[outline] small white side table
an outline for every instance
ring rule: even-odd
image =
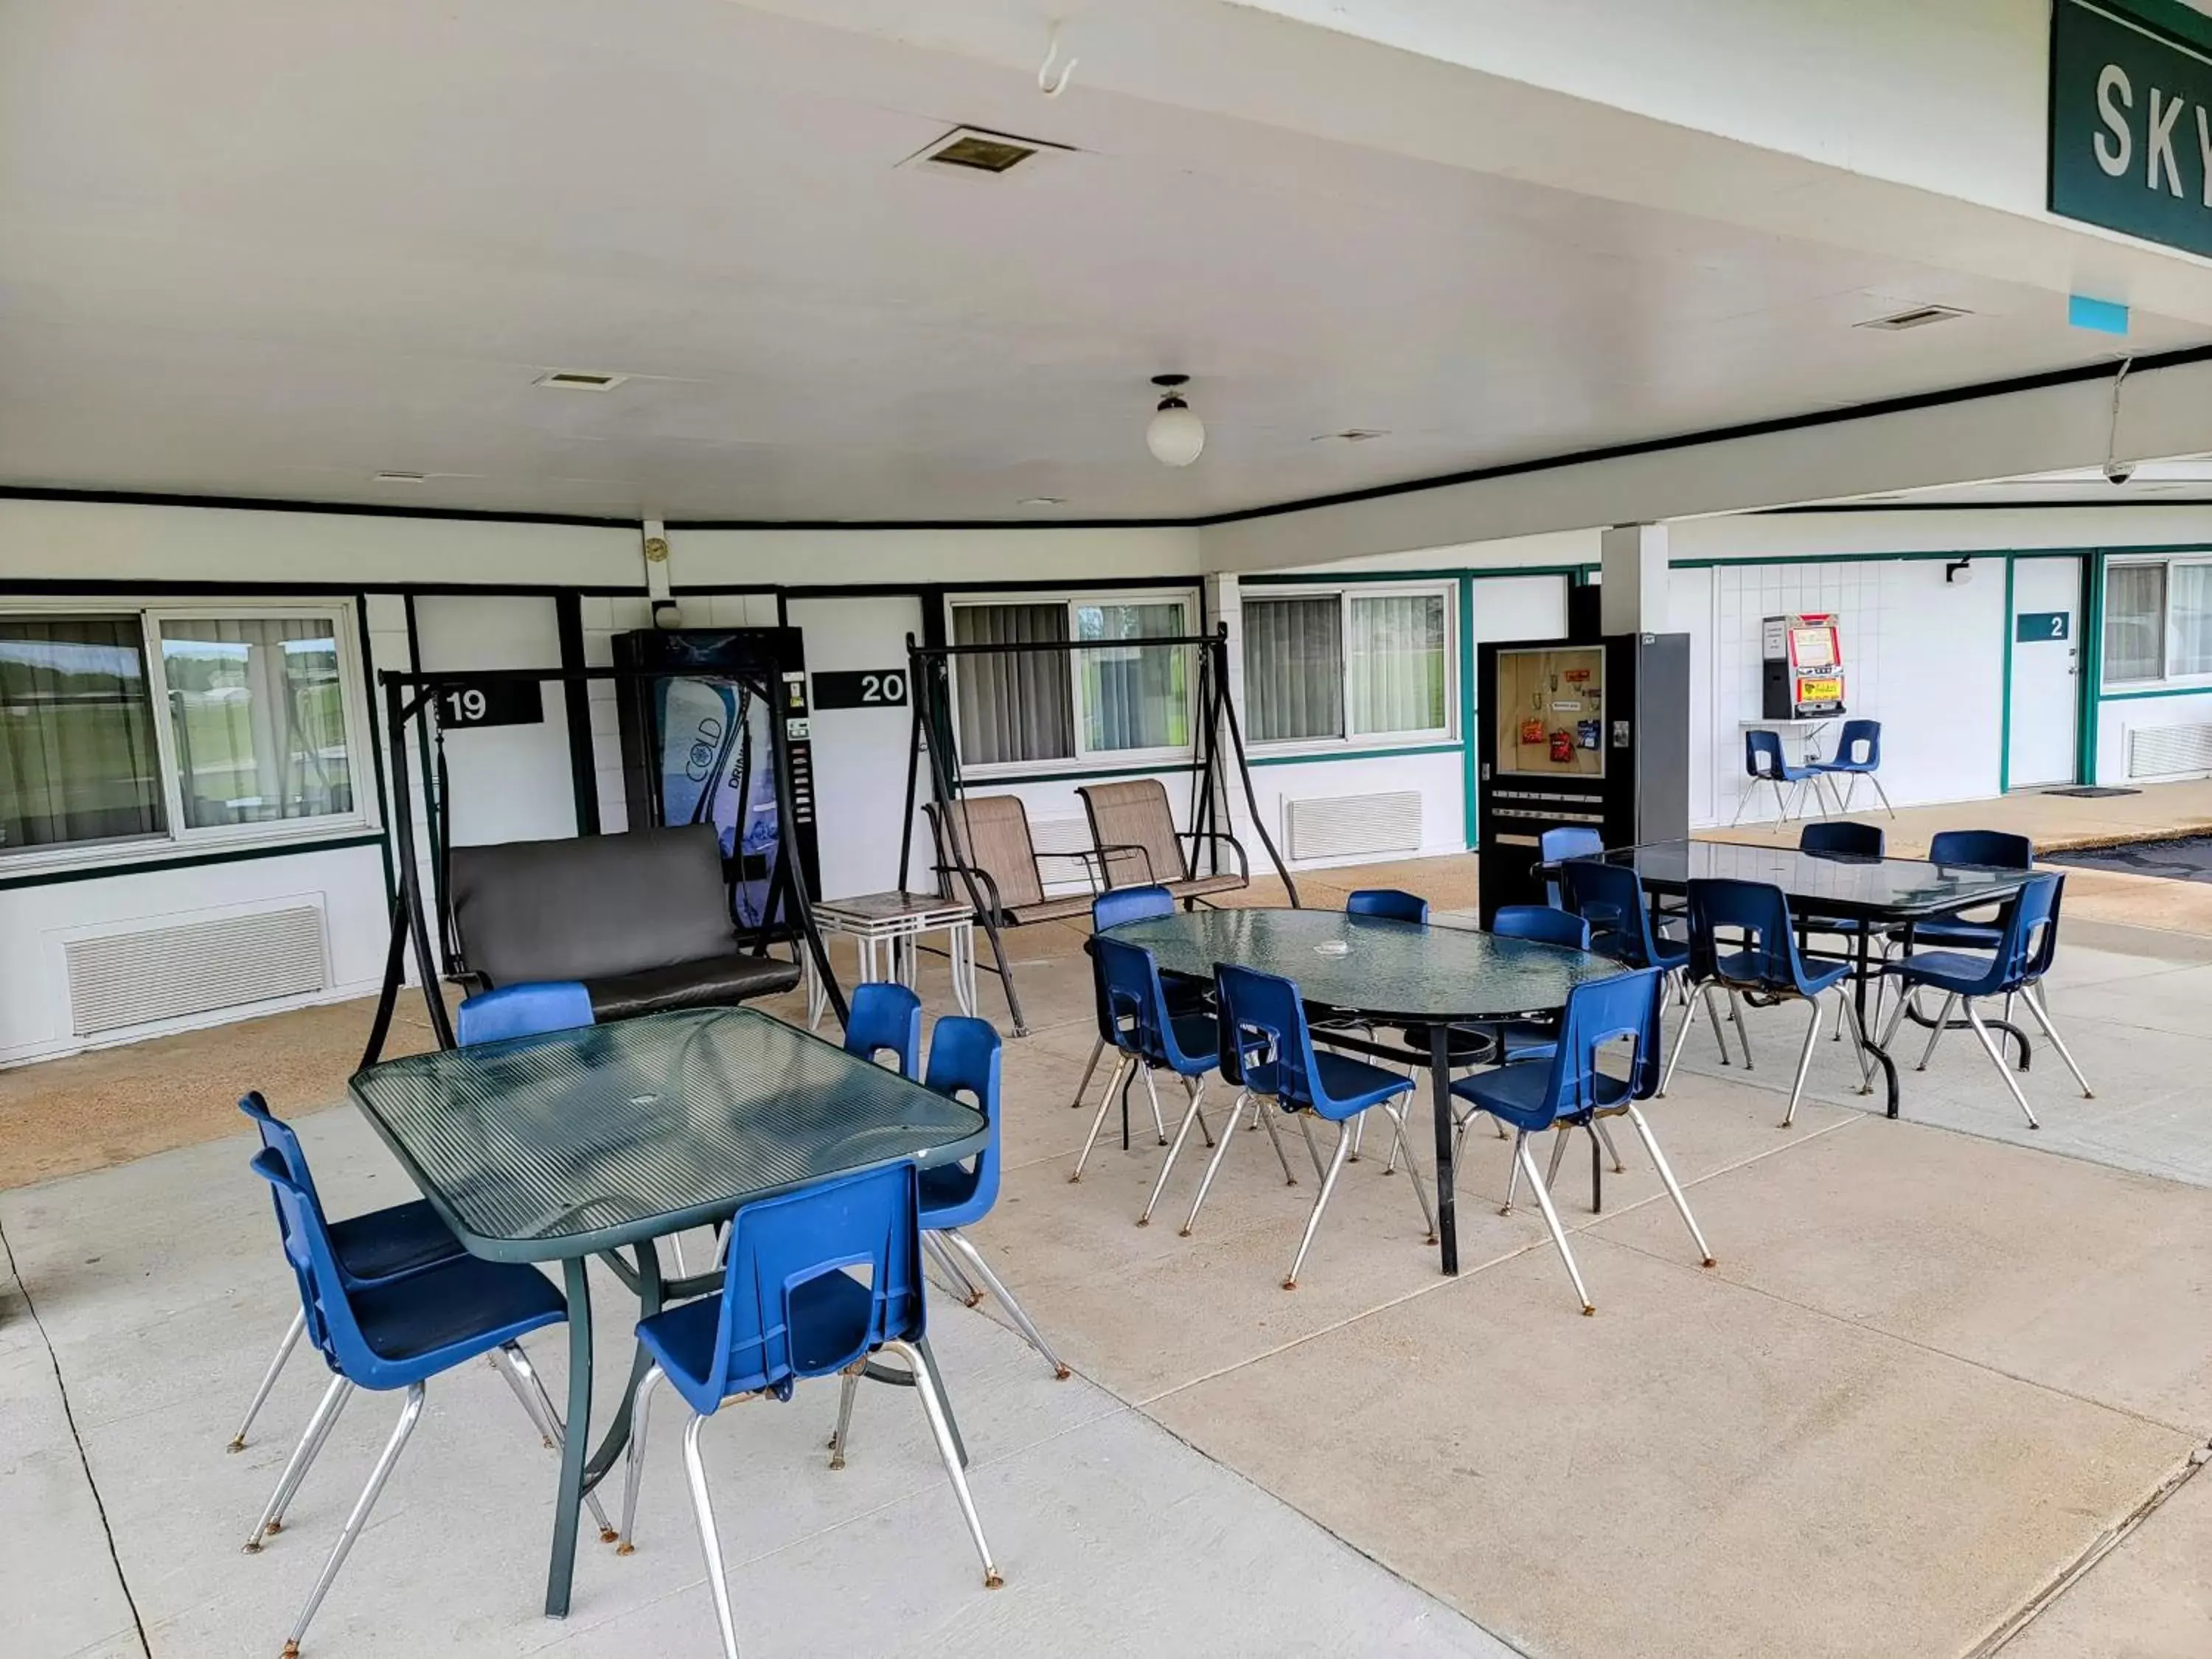
[[[967,904],[934,894],[890,891],[820,902],[812,908],[817,927],[824,936],[842,934],[854,939],[860,981],[889,978],[914,989],[920,936],[934,932],[944,932],[955,998],[963,1014],[975,1015],[976,1004],[973,908]],[[828,994],[810,953],[801,952],[805,958],[809,1030],[817,1029],[828,1006]],[[887,963],[878,954],[888,946]]]

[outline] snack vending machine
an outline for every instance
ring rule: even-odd
[[[1546,879],[1538,870],[1542,832],[1565,826],[1595,830],[1607,848],[1687,837],[1689,639],[1687,634],[1638,634],[1587,641],[1479,645],[1477,825],[1480,911],[1486,927],[1501,905],[1545,902]]]
[[[619,668],[667,669],[666,677],[617,681],[626,797],[632,826],[712,823],[720,838],[734,921],[747,928],[759,926],[780,841],[773,720],[783,720],[789,766],[789,789],[803,881],[810,896],[819,899],[820,884],[803,635],[796,627],[728,629],[639,629],[614,636],[614,658]],[[759,695],[762,680],[777,688],[773,703]]]
[[[1838,617],[1831,613],[1811,613],[1765,617],[1762,628],[1763,685],[1762,719],[1775,720],[1817,719],[1844,714],[1843,665]]]

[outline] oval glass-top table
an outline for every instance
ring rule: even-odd
[[[1200,911],[1128,922],[1107,931],[1109,936],[1150,951],[1162,971],[1211,980],[1216,963],[1231,963],[1292,980],[1310,1007],[1323,1014],[1381,1024],[1426,1026],[1437,1149],[1437,1210],[1443,1271],[1457,1273],[1449,1038],[1454,1028],[1559,1013],[1576,984],[1622,973],[1620,963],[1587,952],[1452,927],[1421,925],[1317,909],[1243,908]]]

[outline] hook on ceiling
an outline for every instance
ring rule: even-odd
[[[1060,26],[1055,22],[1052,28],[1046,56],[1037,73],[1036,82],[1039,91],[1048,98],[1058,98],[1065,90],[1080,58],[1072,56],[1060,68],[1056,79],[1053,72],[1060,50]]]

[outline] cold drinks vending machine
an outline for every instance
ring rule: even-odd
[[[1832,613],[1808,613],[1765,617],[1762,626],[1763,688],[1761,718],[1771,720],[1817,719],[1844,714],[1844,683],[1838,617]]]

